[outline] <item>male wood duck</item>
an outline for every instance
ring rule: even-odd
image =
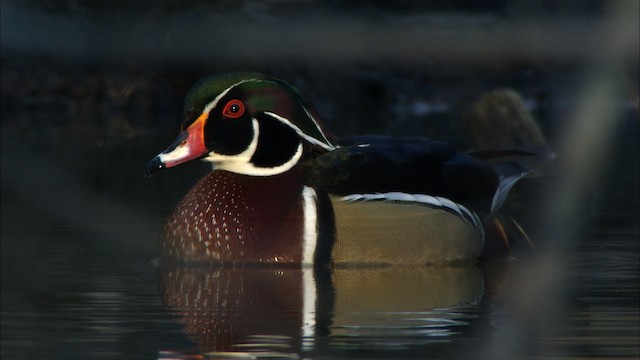
[[[167,220],[161,234],[160,246],[163,258],[183,262],[257,263],[315,266],[350,264],[418,264],[456,262],[476,258],[483,250],[485,233],[484,222],[499,208],[511,186],[526,173],[522,168],[505,163],[493,165],[473,156],[458,151],[450,144],[418,137],[400,138],[381,136],[363,136],[340,141],[328,131],[297,90],[283,81],[259,73],[231,73],[203,79],[187,94],[182,132],[171,146],[149,162],[146,169],[149,174],[197,159],[212,162],[213,170],[202,178],[182,199]]]

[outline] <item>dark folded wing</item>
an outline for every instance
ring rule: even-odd
[[[351,139],[333,151],[328,152],[316,158],[309,163],[308,184],[314,188],[338,195],[397,192],[412,194],[423,194],[443,197],[485,214],[490,212],[494,195],[498,186],[499,178],[491,166],[483,161],[456,150],[454,146],[445,142],[433,141],[420,137],[398,138],[383,136],[364,136]]]

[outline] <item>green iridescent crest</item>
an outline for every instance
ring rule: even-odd
[[[252,114],[265,113],[277,116],[280,120],[288,123],[299,131],[302,135],[313,143],[329,149],[334,147],[325,131],[316,116],[312,115],[312,111],[297,89],[278,79],[258,73],[242,72],[219,75],[203,79],[192,88],[187,96],[185,103],[185,124],[187,125],[194,121],[207,106],[217,99],[222,94],[232,96],[243,101]]]

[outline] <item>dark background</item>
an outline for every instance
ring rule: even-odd
[[[637,357],[639,183],[638,113],[639,99],[638,5],[637,1],[547,1],[543,0],[447,1],[136,1],[15,1],[1,1],[0,10],[2,205],[2,358],[61,357],[110,357],[136,353],[157,357],[155,345],[181,341],[159,302],[148,261],[154,257],[156,236],[165,216],[194,181],[210,168],[205,164],[185,165],[183,170],[144,180],[144,164],[173,140],[181,123],[183,97],[198,78],[220,72],[242,70],[266,72],[294,85],[306,95],[330,129],[338,136],[368,133],[418,135],[447,140],[464,149],[470,147],[462,116],[479,96],[498,87],[518,90],[557,154],[562,181],[541,202],[547,218],[541,225],[547,247],[523,264],[508,287],[516,326],[495,329],[504,340],[487,341],[486,358],[495,358],[496,344],[523,343],[534,348],[551,326],[537,321],[542,315],[566,311],[567,299],[587,299],[585,307],[602,310],[614,329],[622,329],[621,356]],[[560,340],[580,335],[588,339],[584,350],[570,349],[586,356],[610,356],[598,346],[619,336],[618,330],[600,333],[584,321],[577,330],[561,327]],[[108,332],[67,348],[61,339],[77,338],[96,329]],[[602,286],[621,282],[626,286],[598,297]],[[153,313],[158,323],[150,326],[147,311]],[[104,345],[110,335],[119,340]]]

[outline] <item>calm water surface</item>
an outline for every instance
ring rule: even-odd
[[[445,267],[347,268],[323,272],[285,268],[222,268],[157,266],[154,245],[163,219],[184,191],[207,168],[196,165],[161,177],[142,179],[144,163],[161,147],[154,144],[88,146],[61,139],[38,147],[23,147],[7,128],[2,131],[2,325],[1,355],[2,359],[186,358],[192,355],[303,358],[490,358],[494,354],[518,354],[526,358],[637,358],[639,331],[638,217],[637,200],[627,200],[634,176],[607,184],[612,190],[584,227],[578,246],[561,258],[566,281],[546,298],[550,303],[530,303],[526,308],[510,306],[513,296],[527,296],[528,284],[518,277],[524,270],[532,280],[545,269],[527,267],[526,256],[514,256],[501,261]],[[551,331],[509,330],[513,323],[534,317]]]

